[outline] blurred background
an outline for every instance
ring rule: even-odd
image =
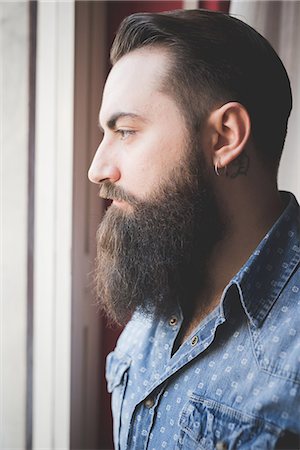
[[[105,210],[105,205],[97,195],[97,188],[87,180],[88,168],[101,137],[97,123],[103,85],[109,69],[108,54],[117,27],[125,16],[138,11],[161,11],[182,8],[203,8],[230,12],[250,24],[268,38],[283,60],[291,79],[294,98],[294,105],[279,175],[279,188],[292,191],[300,200],[300,127],[300,1],[119,1],[64,1],[0,2],[1,106],[0,134],[1,138],[1,288],[0,431],[1,449],[112,449],[111,411],[104,376],[105,356],[113,349],[120,330],[109,328],[105,320],[97,311],[91,291],[91,273],[95,256],[95,236],[97,227]]]

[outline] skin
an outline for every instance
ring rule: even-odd
[[[89,171],[89,179],[93,182],[97,183],[106,179],[125,189],[129,193],[135,195],[137,199],[146,199],[153,194],[155,188],[158,184],[167,179],[171,168],[179,164],[184,149],[187,132],[180,112],[173,99],[159,91],[159,81],[167,69],[167,56],[163,53],[150,50],[146,53],[142,51],[135,52],[121,59],[113,68],[108,77],[103,94],[103,99],[99,117],[100,126],[104,131],[104,137],[97,150]],[[138,117],[126,115],[120,117],[112,129],[110,121],[119,113],[127,113],[134,114]],[[149,53],[151,53],[151,64],[149,64]]]
[[[168,54],[163,48],[147,48],[136,50],[121,58],[113,67],[106,82],[100,114],[100,124],[104,131],[104,137],[96,152],[89,171],[89,179],[96,184],[107,179],[140,199],[148,199],[155,195],[155,187],[161,182],[168,179],[171,170],[179,164],[184,155],[188,134],[182,113],[173,98],[160,91],[160,82],[166,75],[170,66]],[[246,261],[266,233],[282,212],[283,207],[277,190],[276,173],[272,173],[261,163],[251,139],[251,124],[249,116],[245,108],[237,102],[232,102],[217,106],[209,114],[204,124],[199,146],[202,150],[211,173],[212,185],[220,206],[226,217],[226,235],[217,245],[208,261],[208,273],[211,280],[209,291],[204,293],[207,306],[206,310],[200,307],[203,303],[202,298],[197,299],[199,306],[192,318],[187,319],[180,333],[177,345],[181,344],[205,316],[219,303],[223,290],[230,280]],[[119,117],[113,127],[112,119],[121,112],[134,114],[139,117],[126,115]],[[128,208],[124,201],[114,203],[121,208]],[[217,164],[221,175],[217,177],[214,168]]]

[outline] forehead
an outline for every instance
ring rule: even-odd
[[[145,48],[136,50],[122,57],[113,67],[108,76],[103,93],[102,103],[100,113],[100,120],[103,124],[112,115],[117,111],[129,111],[137,114],[141,114],[155,106],[156,101],[161,101],[162,94],[160,91],[161,85],[168,72],[170,65],[170,58],[165,50],[157,48]]]

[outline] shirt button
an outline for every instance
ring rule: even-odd
[[[227,444],[223,441],[218,441],[216,444],[216,450],[227,450],[228,448]]]
[[[194,346],[198,343],[199,339],[197,335],[196,335],[192,338],[191,343],[191,345]]]
[[[169,321],[169,325],[171,326],[175,326],[176,325],[178,321],[177,317],[173,316],[172,316]]]
[[[154,403],[154,399],[150,397],[148,398],[144,401],[144,405],[149,409],[153,407]]]

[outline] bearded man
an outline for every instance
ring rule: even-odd
[[[300,382],[299,359],[299,258],[299,207],[293,194],[277,190],[277,173],[292,104],[290,83],[282,62],[267,41],[253,29],[237,19],[221,13],[196,10],[154,14],[135,14],[125,19],[119,29],[111,51],[112,68],[105,86],[99,120],[105,134],[89,170],[89,178],[100,186],[99,196],[113,200],[98,230],[95,281],[99,304],[111,319],[126,326],[107,362],[108,391],[112,393],[115,449],[253,449],[298,448],[300,429],[299,388]]]

